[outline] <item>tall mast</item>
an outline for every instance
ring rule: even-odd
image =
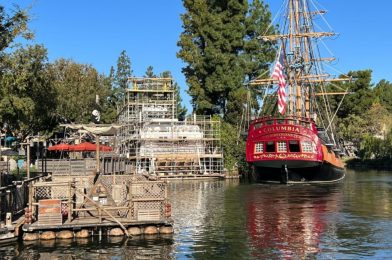
[[[318,93],[314,92],[323,92],[324,89],[323,84],[351,80],[348,78],[333,78],[327,73],[321,71],[322,66],[318,63],[332,61],[334,58],[322,58],[318,57],[317,39],[336,35],[332,32],[315,32],[312,19],[314,15],[324,14],[326,12],[317,10],[312,12],[309,8],[307,0],[287,0],[287,7],[285,28],[281,28],[282,34],[262,36],[263,41],[277,41],[281,46],[282,53],[284,56],[284,68],[286,77],[288,96],[287,102],[288,114],[303,117],[311,117],[311,113],[315,109],[312,103]],[[258,78],[249,83],[256,86],[276,84],[278,82],[273,79],[262,79]]]
[[[301,89],[301,85],[299,81],[297,81],[297,79],[300,75],[302,70],[298,70],[294,75],[296,76],[295,80],[296,96],[296,115],[301,117],[302,100]],[[295,16],[295,32],[297,35],[300,31],[300,21],[299,0],[289,0],[295,2],[295,8],[294,12]],[[294,56],[297,60],[301,54],[300,45],[300,38],[296,36],[296,42],[295,40],[296,45],[294,48],[295,54],[294,52]]]

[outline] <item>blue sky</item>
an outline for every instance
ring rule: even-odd
[[[9,8],[13,2],[22,7],[32,6],[31,13],[33,19],[29,27],[36,33],[34,43],[43,43],[48,50],[50,62],[62,57],[75,60],[76,62],[91,64],[101,72],[107,74],[111,66],[115,66],[118,56],[122,50],[126,50],[131,59],[133,71],[136,76],[142,76],[149,65],[153,66],[156,74],[169,69],[181,87],[184,104],[190,109],[189,96],[184,92],[187,88],[184,77],[181,72],[184,63],[175,56],[178,49],[176,44],[182,30],[180,16],[184,11],[181,0],[155,0],[151,1],[129,0],[65,0],[61,1],[49,0],[22,0],[8,1],[0,0],[0,4],[4,5]],[[392,37],[391,20],[392,0],[377,0],[373,2],[353,0],[317,0],[329,12],[324,16],[335,32],[340,33],[338,38],[324,41],[338,59],[334,67],[345,74],[349,70],[372,69],[374,83],[382,79],[392,80],[392,74],[390,62],[392,58]],[[273,15],[279,10],[282,0],[265,0],[264,2],[270,5]]]

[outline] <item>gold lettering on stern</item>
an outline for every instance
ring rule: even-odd
[[[289,153],[266,153],[262,154],[254,155],[254,159],[278,159],[282,160],[289,159],[302,159],[307,160],[316,159],[316,155],[312,154],[305,154],[301,153],[297,154]]]
[[[300,133],[300,128],[295,126],[274,126],[270,127],[266,127],[261,129],[262,132],[267,133],[272,133],[282,131],[287,131],[291,132]]]

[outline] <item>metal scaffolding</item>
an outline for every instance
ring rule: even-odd
[[[133,162],[134,172],[141,174],[145,173],[168,177],[174,177],[186,175],[211,176],[217,176],[223,174],[223,156],[220,137],[220,121],[207,116],[191,116],[182,121],[177,120],[177,93],[173,86],[171,78],[129,78],[131,87],[127,90],[124,106],[118,116],[119,123],[124,126],[119,133],[119,146],[120,154],[126,156]]]

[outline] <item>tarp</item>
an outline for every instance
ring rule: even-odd
[[[49,147],[48,150],[51,151],[69,151],[70,147],[70,145],[68,144],[62,143],[60,144],[54,145]]]
[[[99,135],[103,135],[108,136],[115,135],[118,129],[122,127],[121,125],[97,125],[91,124],[87,125],[81,124],[64,124],[60,126],[65,126],[65,127],[77,130],[85,130],[93,134]]]
[[[0,151],[1,156],[17,156],[18,154],[19,153],[9,148],[4,148],[6,149],[1,148],[1,153]]]
[[[85,143],[75,144],[77,145],[72,145],[69,147],[69,151],[96,151],[96,144],[95,144],[88,142],[83,142]],[[108,146],[104,145],[100,145],[99,147],[100,151],[106,152],[108,151],[112,151],[112,148]]]
[[[100,151],[107,152],[114,150],[109,146],[104,145],[100,145]]]
[[[96,151],[96,145],[92,143],[88,142],[83,142],[85,143],[82,143],[70,146],[69,150],[72,151]]]

